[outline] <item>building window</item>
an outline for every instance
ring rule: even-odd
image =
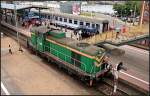
[[[59,21],[62,21],[62,18],[60,16]]]
[[[68,19],[64,18],[64,22],[67,22],[67,20]]]
[[[72,21],[73,20],[69,19],[69,23],[72,23]]]
[[[80,22],[80,25],[83,25],[83,22]]]
[[[78,23],[76,19],[74,22],[74,24],[77,24]]]

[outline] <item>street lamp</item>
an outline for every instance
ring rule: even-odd
[[[14,2],[14,12],[15,22],[15,26],[17,29],[18,25],[17,12],[16,6],[16,2],[14,0],[13,4]],[[16,29],[17,35],[17,39],[19,47],[19,51],[22,51],[20,42],[19,41],[19,33]]]
[[[14,0],[14,11],[15,23],[15,27],[18,27],[18,23],[17,16],[16,4]],[[19,45],[19,38],[18,37],[19,33],[16,29],[17,33],[17,39]]]
[[[114,11],[115,15],[115,23],[116,25],[116,21],[117,15],[116,16],[117,11]],[[114,24],[113,23],[113,25],[114,25]]]

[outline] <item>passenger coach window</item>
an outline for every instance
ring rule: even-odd
[[[62,21],[62,18],[60,16],[59,20]]]
[[[90,23],[85,23],[87,24],[85,25],[90,27]]]
[[[68,19],[64,18],[64,22],[67,22],[67,20]]]
[[[73,20],[69,19],[69,23],[72,23],[72,21]]]
[[[74,23],[75,24],[79,23],[75,20]]]
[[[80,25],[83,25],[83,22],[80,22]]]

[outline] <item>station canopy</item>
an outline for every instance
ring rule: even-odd
[[[37,8],[46,9],[48,8],[43,6],[29,5],[20,5],[16,4],[16,10],[24,9],[33,8]],[[1,8],[4,9],[14,10],[15,8],[14,9],[14,4],[1,3]]]
[[[11,4],[1,3],[1,8],[3,9],[7,9],[14,10],[14,4]],[[30,5],[17,5],[16,3],[16,10],[17,10],[28,8],[32,6]]]

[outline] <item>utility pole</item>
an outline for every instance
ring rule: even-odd
[[[134,15],[133,19],[134,17],[133,22],[133,27],[136,19],[135,15],[136,11],[136,4],[135,7],[134,11]]]
[[[141,1],[142,3],[141,9],[140,20],[139,19],[140,23],[139,21],[140,28],[142,26],[143,18],[144,13],[145,1]]]
[[[132,23],[132,19],[133,21],[132,16],[132,10],[133,12],[132,8],[130,11],[131,13],[130,22],[130,26]]]

